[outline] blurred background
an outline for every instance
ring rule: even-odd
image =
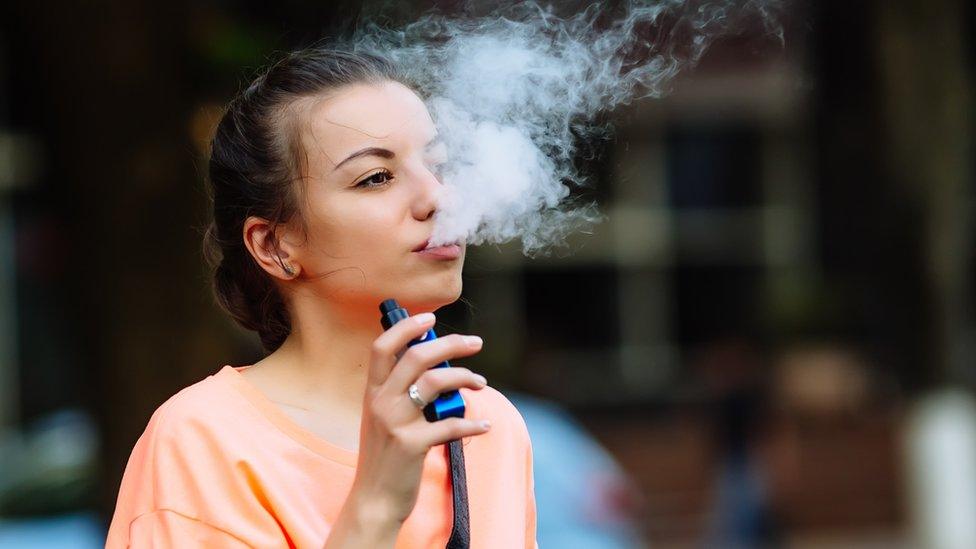
[[[580,194],[598,202],[609,220],[575,239],[571,256],[526,260],[515,245],[468,249],[463,299],[441,312],[439,331],[483,334],[486,350],[466,362],[517,403],[534,443],[540,547],[976,547],[976,279],[974,275],[973,6],[960,0],[790,1],[785,5],[785,46],[749,27],[716,42],[696,69],[680,76],[665,99],[640,101],[609,115],[617,130],[590,163],[595,185]],[[212,301],[199,244],[208,209],[203,179],[206,142],[223,105],[273,54],[350,30],[363,14],[385,14],[394,25],[435,6],[449,13],[458,3],[223,0],[148,2],[104,0],[85,5],[7,0],[0,9],[0,547],[101,547],[128,454],[154,409],[175,392],[229,364],[248,364],[263,356],[256,335],[239,330]],[[584,3],[563,2],[558,9],[570,14]]]

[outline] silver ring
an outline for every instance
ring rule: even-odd
[[[408,395],[412,402],[416,405],[421,409],[427,406],[428,404],[419,394],[418,388],[416,384],[411,384],[408,389]]]

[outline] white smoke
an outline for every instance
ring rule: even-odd
[[[779,0],[660,1],[611,8],[600,2],[568,17],[559,17],[552,8],[527,1],[480,16],[430,14],[402,28],[393,29],[367,21],[352,39],[352,49],[378,52],[399,64],[424,98],[447,148],[449,160],[440,173],[444,184],[431,242],[439,244],[465,239],[468,244],[503,243],[520,237],[525,255],[544,254],[565,244],[565,236],[603,220],[594,203],[579,205],[570,192],[590,184],[576,164],[580,144],[609,135],[608,125],[597,122],[599,114],[636,99],[661,96],[678,71],[695,65],[716,38],[759,23],[766,33],[783,39],[776,12]]]

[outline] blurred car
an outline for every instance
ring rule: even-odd
[[[523,416],[532,441],[537,518],[537,537],[540,548],[579,549],[630,549],[648,546],[641,537],[638,522],[642,499],[631,480],[608,452],[564,409],[555,403],[512,391],[504,392]]]

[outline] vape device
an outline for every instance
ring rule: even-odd
[[[465,409],[465,402],[457,389],[439,394],[437,398],[426,406],[423,411],[425,417],[429,423],[449,417],[464,417]],[[382,325],[385,331],[398,322],[409,317],[408,312],[393,299],[387,299],[380,304],[381,320]],[[409,342],[407,346],[410,346],[437,339],[437,336],[432,328],[420,337]],[[443,368],[450,367],[449,361],[444,360],[432,368]]]

